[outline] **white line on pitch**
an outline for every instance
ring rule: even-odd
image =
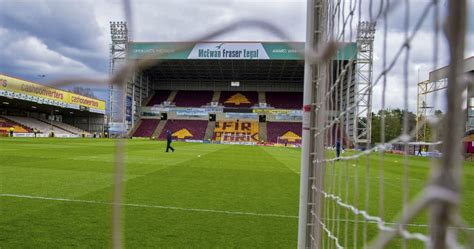
[[[150,208],[165,209],[186,211],[203,212],[216,213],[220,213],[234,215],[238,215],[259,216],[268,217],[291,218],[298,218],[298,216],[287,215],[258,213],[248,212],[230,211],[220,210],[206,209],[188,208],[169,206],[153,205],[139,204],[125,203],[119,204],[123,206],[136,207]],[[69,202],[86,203],[95,204],[110,205],[114,205],[114,203],[103,202],[101,201],[85,200],[62,198],[45,197],[37,196],[22,195],[10,194],[0,194],[0,197],[10,197],[30,199],[34,199],[56,201]]]
[[[330,218],[326,219],[321,219],[324,220],[329,221],[344,222],[348,222],[355,223],[353,222],[362,223],[366,222],[363,220],[357,220],[357,221],[350,219],[337,219]],[[430,225],[425,224],[421,224],[407,223],[409,224],[404,224],[404,226],[417,227],[430,227]],[[474,231],[474,227],[467,227],[463,228],[459,227],[448,227],[450,228],[454,228],[464,230],[470,230]],[[384,224],[391,225],[396,225],[399,223],[389,222],[384,222]],[[375,224],[377,224],[377,222],[373,221],[368,221],[368,223]]]
[[[152,205],[143,204],[121,203],[122,206],[136,207],[151,208],[164,209],[186,211],[198,212],[219,213],[227,214],[232,215],[242,215],[268,217],[291,218],[298,218],[298,216],[275,214],[256,213],[250,212],[229,211],[221,210],[206,209],[188,208],[176,207],[172,206]],[[85,200],[63,198],[59,198],[36,196],[23,195],[11,194],[0,194],[0,197],[9,197],[29,199],[34,199],[56,201],[70,202],[85,203],[96,204],[109,205],[113,205],[113,203],[105,202],[101,201]],[[349,219],[330,219],[321,219],[324,220],[329,221],[346,222],[344,221],[352,222],[363,223],[363,220],[359,220],[357,221]],[[423,224],[404,224],[405,226],[420,227],[429,227],[429,225]],[[469,227],[467,228],[459,228],[457,229],[474,230],[474,227]],[[397,223],[389,222],[384,222],[385,224],[390,225],[394,225]],[[370,221],[367,223],[375,223],[377,222]]]

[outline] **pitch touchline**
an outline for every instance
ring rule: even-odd
[[[150,205],[142,204],[122,203],[121,206],[137,207],[150,208],[165,209],[186,211],[203,212],[216,213],[220,213],[234,215],[238,215],[259,216],[268,217],[291,218],[298,218],[298,216],[287,215],[273,214],[256,213],[248,212],[230,211],[220,210],[207,209],[189,208],[176,207],[172,206]],[[34,199],[56,201],[69,202],[86,203],[95,204],[110,205],[114,205],[114,203],[105,202],[99,201],[87,200],[83,200],[63,198],[44,197],[38,196],[21,195],[11,194],[0,194],[0,197],[10,197],[30,199]]]
[[[122,203],[121,206],[139,207],[148,208],[167,209],[171,210],[192,211],[197,212],[220,213],[234,215],[242,215],[255,216],[268,217],[291,218],[298,218],[298,216],[287,215],[258,213],[248,212],[230,211],[220,210],[206,209],[188,208],[176,207],[172,206],[152,205],[142,204]],[[0,197],[9,197],[30,199],[34,199],[56,201],[70,202],[85,203],[107,205],[113,205],[113,203],[99,201],[87,200],[72,199],[64,198],[59,198],[36,196],[23,195],[11,194],[0,194]],[[330,219],[321,219],[328,221],[355,222],[355,220],[347,219]],[[405,226],[422,227],[429,227],[429,225],[423,224],[405,224]],[[468,228],[460,228],[458,229],[474,230],[474,227],[470,227]],[[394,225],[397,223],[388,222],[384,222],[385,224],[390,225]],[[363,223],[365,220],[358,220],[357,223]],[[377,222],[368,221],[368,223],[375,223]]]

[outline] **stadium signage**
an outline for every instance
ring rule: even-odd
[[[97,100],[91,99],[86,97],[80,96],[79,95],[75,96],[73,96],[75,95],[71,96],[71,101],[72,103],[76,103],[83,106],[88,107],[95,107],[95,108],[99,107],[99,101]]]
[[[0,74],[0,96],[24,100],[37,103],[51,105],[79,110],[85,110],[86,107],[91,112],[105,114],[105,101],[87,97],[58,89],[15,78]]]
[[[171,42],[130,42],[128,45],[128,59],[138,59],[146,57],[148,59],[183,60],[189,59],[236,60],[305,60],[303,55],[305,43],[301,42],[207,42],[193,43]],[[347,43],[341,47],[334,59],[343,60],[354,59],[357,52],[357,43]]]
[[[38,94],[39,95],[51,97],[51,98],[63,100],[64,98],[64,94],[55,90],[46,89],[42,87],[35,86],[34,84],[22,84],[21,86],[21,90],[25,92],[34,93]]]
[[[199,49],[198,52],[198,57],[201,58],[238,58],[249,59],[258,58],[259,52],[259,50],[245,50],[247,49],[239,50],[224,50],[226,49],[221,50]]]
[[[225,113],[225,118],[228,119],[240,119],[257,120],[258,118],[258,114],[256,113]]]
[[[276,115],[281,114],[290,115],[301,116],[303,115],[303,111],[302,110],[298,110],[280,109],[254,109],[253,111],[254,113],[263,114],[272,114]]]
[[[261,43],[196,43],[188,56],[188,59],[270,59]]]
[[[302,121],[303,119],[303,111],[301,110],[296,110],[276,109],[254,109],[253,111],[254,113],[272,115],[276,120],[287,121]]]
[[[202,108],[189,108],[185,109],[176,109],[176,114],[177,116],[196,117],[206,117],[210,114],[209,113],[206,109]]]

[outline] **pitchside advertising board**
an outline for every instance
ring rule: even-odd
[[[128,48],[128,59],[138,59],[142,58],[155,59],[178,60],[188,59],[209,60],[303,60],[304,42],[211,42],[193,43],[159,42],[150,43],[144,42],[130,42]],[[341,59],[346,60],[355,58],[357,47],[355,43],[348,43],[343,45],[337,54],[335,59],[339,60]]]
[[[65,91],[45,86],[31,82],[0,74],[0,96],[16,99],[24,100],[32,102],[79,110],[84,110],[96,113],[105,114],[105,101],[91,98]]]

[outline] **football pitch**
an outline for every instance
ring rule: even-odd
[[[147,140],[126,140],[123,204],[123,242],[125,248],[295,248],[297,243],[299,192],[300,149],[291,148],[189,143],[174,143],[176,152],[165,153],[165,143]],[[111,248],[112,195],[113,189],[115,140],[102,139],[0,138],[0,248]],[[382,215],[386,221],[393,221],[402,209],[403,191],[403,156],[386,154],[383,163],[383,208],[380,207],[379,177],[380,157],[374,154],[368,159],[362,157],[359,161],[337,162],[326,167],[326,188],[328,192],[336,193],[351,204],[376,216]],[[325,200],[325,207],[328,229],[333,230],[340,243],[351,248],[373,237],[377,231],[377,224],[363,222],[362,216],[357,216],[329,200]],[[415,196],[425,185],[430,176],[430,159],[409,156],[408,161],[408,184],[411,198]],[[466,162],[464,166],[462,214],[472,226],[474,222],[474,181],[474,163]],[[406,228],[412,232],[427,232],[428,214],[424,213]],[[399,248],[400,239],[391,244],[391,248]],[[409,248],[421,247],[422,243],[414,242]]]

